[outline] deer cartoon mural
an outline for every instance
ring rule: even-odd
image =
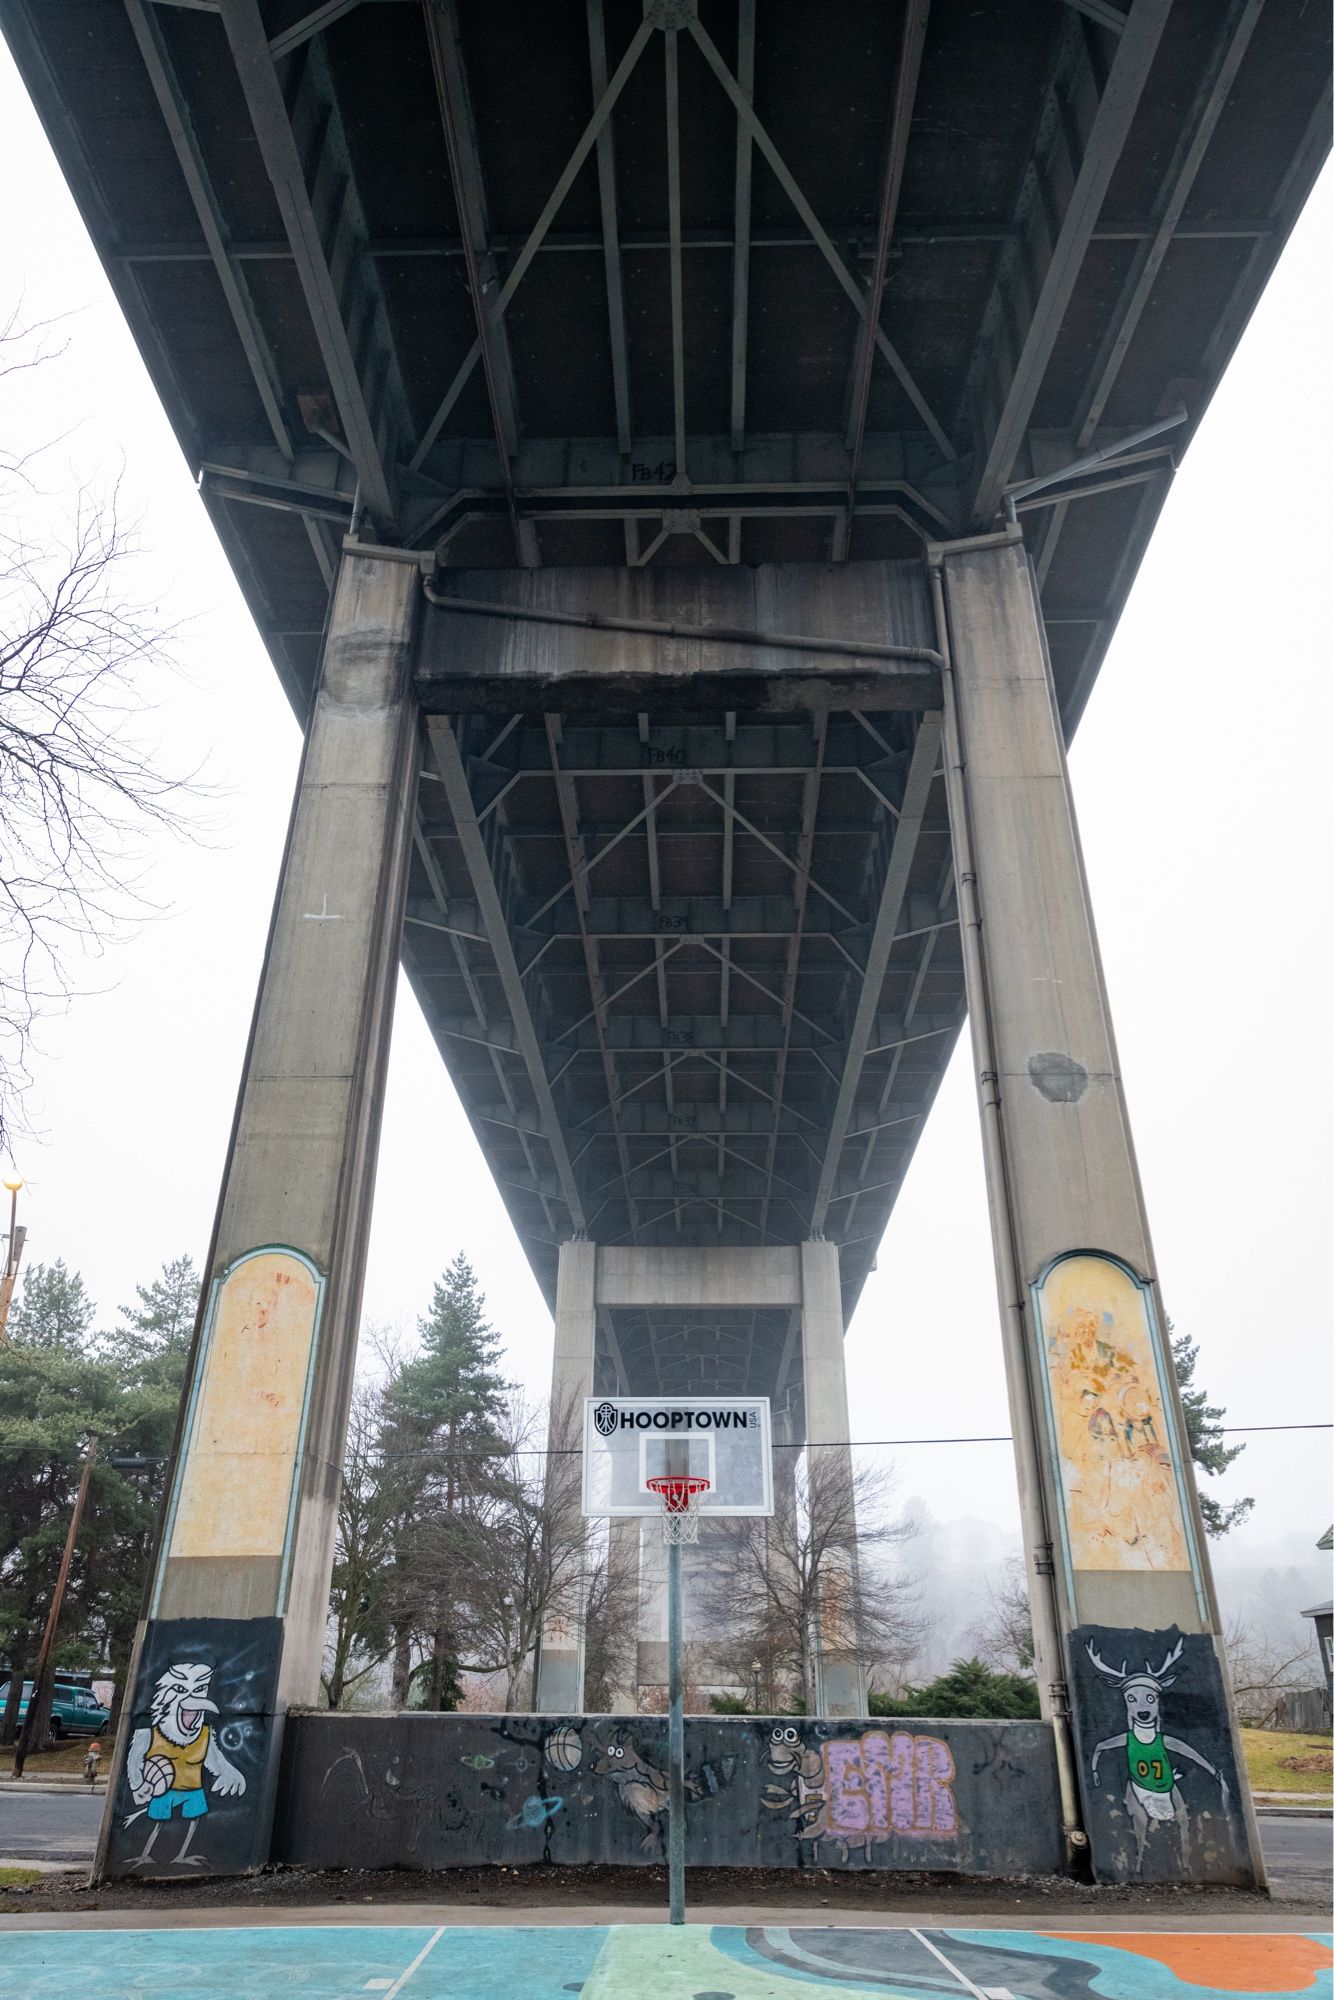
[[[1173,1760],[1182,1759],[1200,1768],[1218,1783],[1223,1809],[1229,1805],[1229,1787],[1223,1773],[1181,1738],[1162,1733],[1162,1695],[1177,1679],[1169,1670],[1180,1660],[1186,1642],[1180,1638],[1155,1669],[1146,1661],[1142,1671],[1132,1673],[1124,1659],[1118,1670],[1102,1659],[1091,1642],[1086,1642],[1086,1651],[1095,1670],[1121,1693],[1125,1704],[1127,1730],[1098,1742],[1091,1753],[1090,1767],[1093,1786],[1100,1786],[1099,1760],[1106,1753],[1124,1749],[1127,1773],[1124,1804],[1135,1834],[1138,1866],[1142,1868],[1154,1825],[1173,1820],[1184,1847],[1190,1813],[1180,1786],[1182,1774]]]

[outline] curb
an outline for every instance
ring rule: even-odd
[[[104,1796],[106,1789],[106,1780],[99,1780],[91,1787],[83,1780],[62,1781],[56,1777],[21,1779],[6,1778],[0,1779],[0,1798],[11,1794],[60,1796],[83,1795]]]

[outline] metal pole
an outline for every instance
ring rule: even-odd
[[[685,1897],[684,1873],[685,1855],[684,1716],[684,1687],[682,1622],[681,1546],[673,1540],[667,1546],[669,1690],[669,1812],[668,1817],[669,1923],[684,1923]]]
[[[58,1626],[62,1603],[97,1451],[97,1436],[90,1439],[54,1591],[41,1643],[26,1714],[16,1749],[13,1774],[16,1779],[22,1776],[42,1696],[44,1681]]]

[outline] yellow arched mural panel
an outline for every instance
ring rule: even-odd
[[[280,1557],[284,1550],[320,1294],[319,1282],[304,1259],[283,1250],[263,1250],[240,1260],[221,1281],[211,1308],[201,1384],[190,1428],[169,1546],[170,1557]]]
[[[1110,1259],[1086,1253],[1057,1261],[1036,1290],[1039,1330],[1046,1367],[1048,1396],[1066,1515],[1070,1559],[1073,1570],[1190,1571],[1191,1565],[1173,1446],[1145,1292],[1122,1266]]]

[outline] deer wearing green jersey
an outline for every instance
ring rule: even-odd
[[[1127,1775],[1124,1803],[1136,1837],[1137,1865],[1141,1870],[1153,1825],[1174,1819],[1184,1846],[1189,1817],[1173,1758],[1182,1758],[1204,1770],[1219,1783],[1223,1807],[1230,1797],[1226,1779],[1205,1757],[1179,1738],[1162,1734],[1161,1697],[1177,1678],[1169,1672],[1183,1654],[1185,1641],[1181,1638],[1156,1670],[1146,1661],[1142,1672],[1131,1673],[1124,1659],[1118,1670],[1102,1660],[1090,1642],[1085,1647],[1095,1670],[1119,1690],[1125,1702],[1128,1730],[1097,1743],[1090,1759],[1093,1786],[1100,1786],[1099,1761],[1104,1754],[1120,1749],[1125,1751]]]

